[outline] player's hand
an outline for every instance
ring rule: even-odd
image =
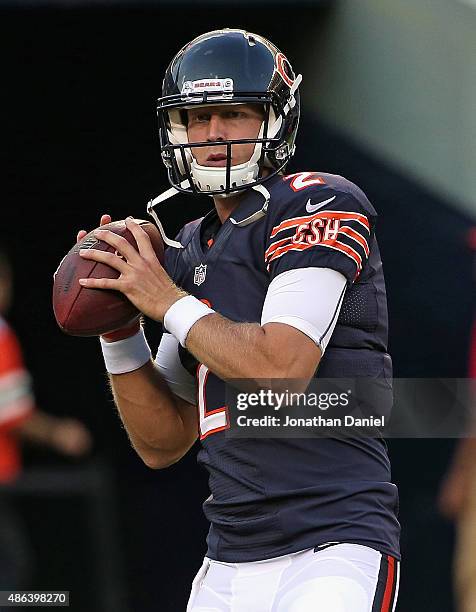
[[[92,449],[92,438],[89,432],[83,424],[75,419],[67,418],[56,419],[51,431],[50,438],[50,444],[52,448],[64,455],[78,457],[86,454]]]
[[[138,248],[136,249],[124,238],[107,230],[96,230],[95,234],[97,238],[107,243],[116,249],[114,253],[90,249],[81,250],[80,255],[85,258],[106,264],[117,270],[121,275],[116,279],[80,279],[80,284],[86,288],[117,290],[122,292],[136,307],[143,314],[156,321],[162,321],[166,312],[174,303],[187,294],[175,285],[158,260],[148,234],[129,216],[126,220],[126,225],[135,238]]]
[[[103,214],[100,219],[100,226],[102,226],[111,222],[112,220],[111,216],[108,214]],[[76,242],[78,243],[86,236],[88,232],[85,230],[81,230],[77,232]]]
[[[129,337],[136,334],[140,328],[140,316],[137,319],[127,326],[118,330],[102,335],[103,339],[109,342],[115,342]],[[106,225],[112,221],[112,217],[108,214],[103,214],[100,219],[100,226]],[[76,242],[78,243],[89,233],[85,230],[81,230],[77,233]]]

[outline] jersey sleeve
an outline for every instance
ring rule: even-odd
[[[280,274],[273,279],[268,288],[263,307],[261,319],[261,325],[274,322],[286,324],[297,329],[306,335],[318,345],[323,354],[331,337],[339,315],[347,285],[345,277],[337,271],[318,267],[289,270]]]
[[[301,197],[292,199],[274,216],[267,240],[265,255],[265,263],[272,279],[282,272],[294,269],[308,267],[330,268],[339,272],[351,283],[357,279],[367,261],[373,236],[376,213],[366,199],[368,206],[354,194],[330,189],[315,190],[310,188],[304,191]]]

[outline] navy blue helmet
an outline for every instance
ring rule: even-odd
[[[260,184],[283,169],[294,153],[300,110],[298,87],[301,81],[301,75],[296,77],[288,60],[273,44],[261,36],[237,29],[222,29],[201,35],[183,47],[173,59],[168,68],[163,82],[162,97],[158,99],[157,107],[161,152],[171,185],[180,191],[193,193],[228,194]],[[219,168],[199,165],[193,156],[187,134],[187,109],[207,105],[235,105],[244,103],[262,105],[264,112],[260,133],[253,139],[222,140],[215,142],[193,143],[193,147],[220,145],[227,147],[227,166]],[[249,161],[238,165],[231,166],[231,146],[246,143],[255,143],[254,151]]]

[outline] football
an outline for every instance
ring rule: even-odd
[[[80,249],[96,249],[104,251],[114,252],[115,248],[95,237],[93,230],[71,249],[61,262],[54,276],[53,295],[53,308],[56,321],[63,332],[76,336],[96,336],[116,330],[134,321],[140,314],[133,304],[120,291],[86,288],[81,286],[78,281],[82,278],[118,278],[119,272],[108,265],[82,258],[79,253]],[[158,259],[163,264],[164,258],[164,244],[157,227],[148,221],[135,220],[148,234]],[[137,243],[123,220],[104,225],[99,229],[107,229],[125,238],[137,249]]]

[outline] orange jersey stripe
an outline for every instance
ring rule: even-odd
[[[292,241],[293,236],[291,236],[278,240],[268,247],[268,248],[265,252],[265,260],[278,248],[291,241]]]
[[[342,233],[347,235],[353,239],[361,245],[365,252],[368,257],[370,250],[366,239],[362,237],[362,235],[358,232],[348,226],[344,226],[339,229],[339,233]]]
[[[347,235],[352,238],[361,245],[365,252],[368,257],[370,250],[367,242],[365,238],[360,234],[352,228],[346,226],[342,226],[339,230],[339,232]],[[278,249],[284,245],[289,244],[293,237],[288,237],[279,240],[275,242],[266,250],[265,255],[265,261]],[[323,241],[324,244],[327,241]]]
[[[362,267],[362,260],[360,255],[353,249],[347,245],[338,241],[324,241],[314,244],[305,244],[301,243],[297,244],[291,243],[283,246],[277,249],[268,260],[268,266],[271,261],[278,258],[287,252],[293,250],[302,251],[314,247],[322,246],[340,251],[352,259],[356,264],[359,271]]]
[[[321,218],[324,219],[337,219],[341,221],[355,221],[363,225],[370,233],[370,225],[366,216],[359,213],[340,211],[335,211],[324,211],[318,212],[313,215],[304,216],[291,218],[283,221],[272,229],[270,237],[271,239],[279,232],[289,228],[296,227],[301,224],[308,223],[315,219]]]

